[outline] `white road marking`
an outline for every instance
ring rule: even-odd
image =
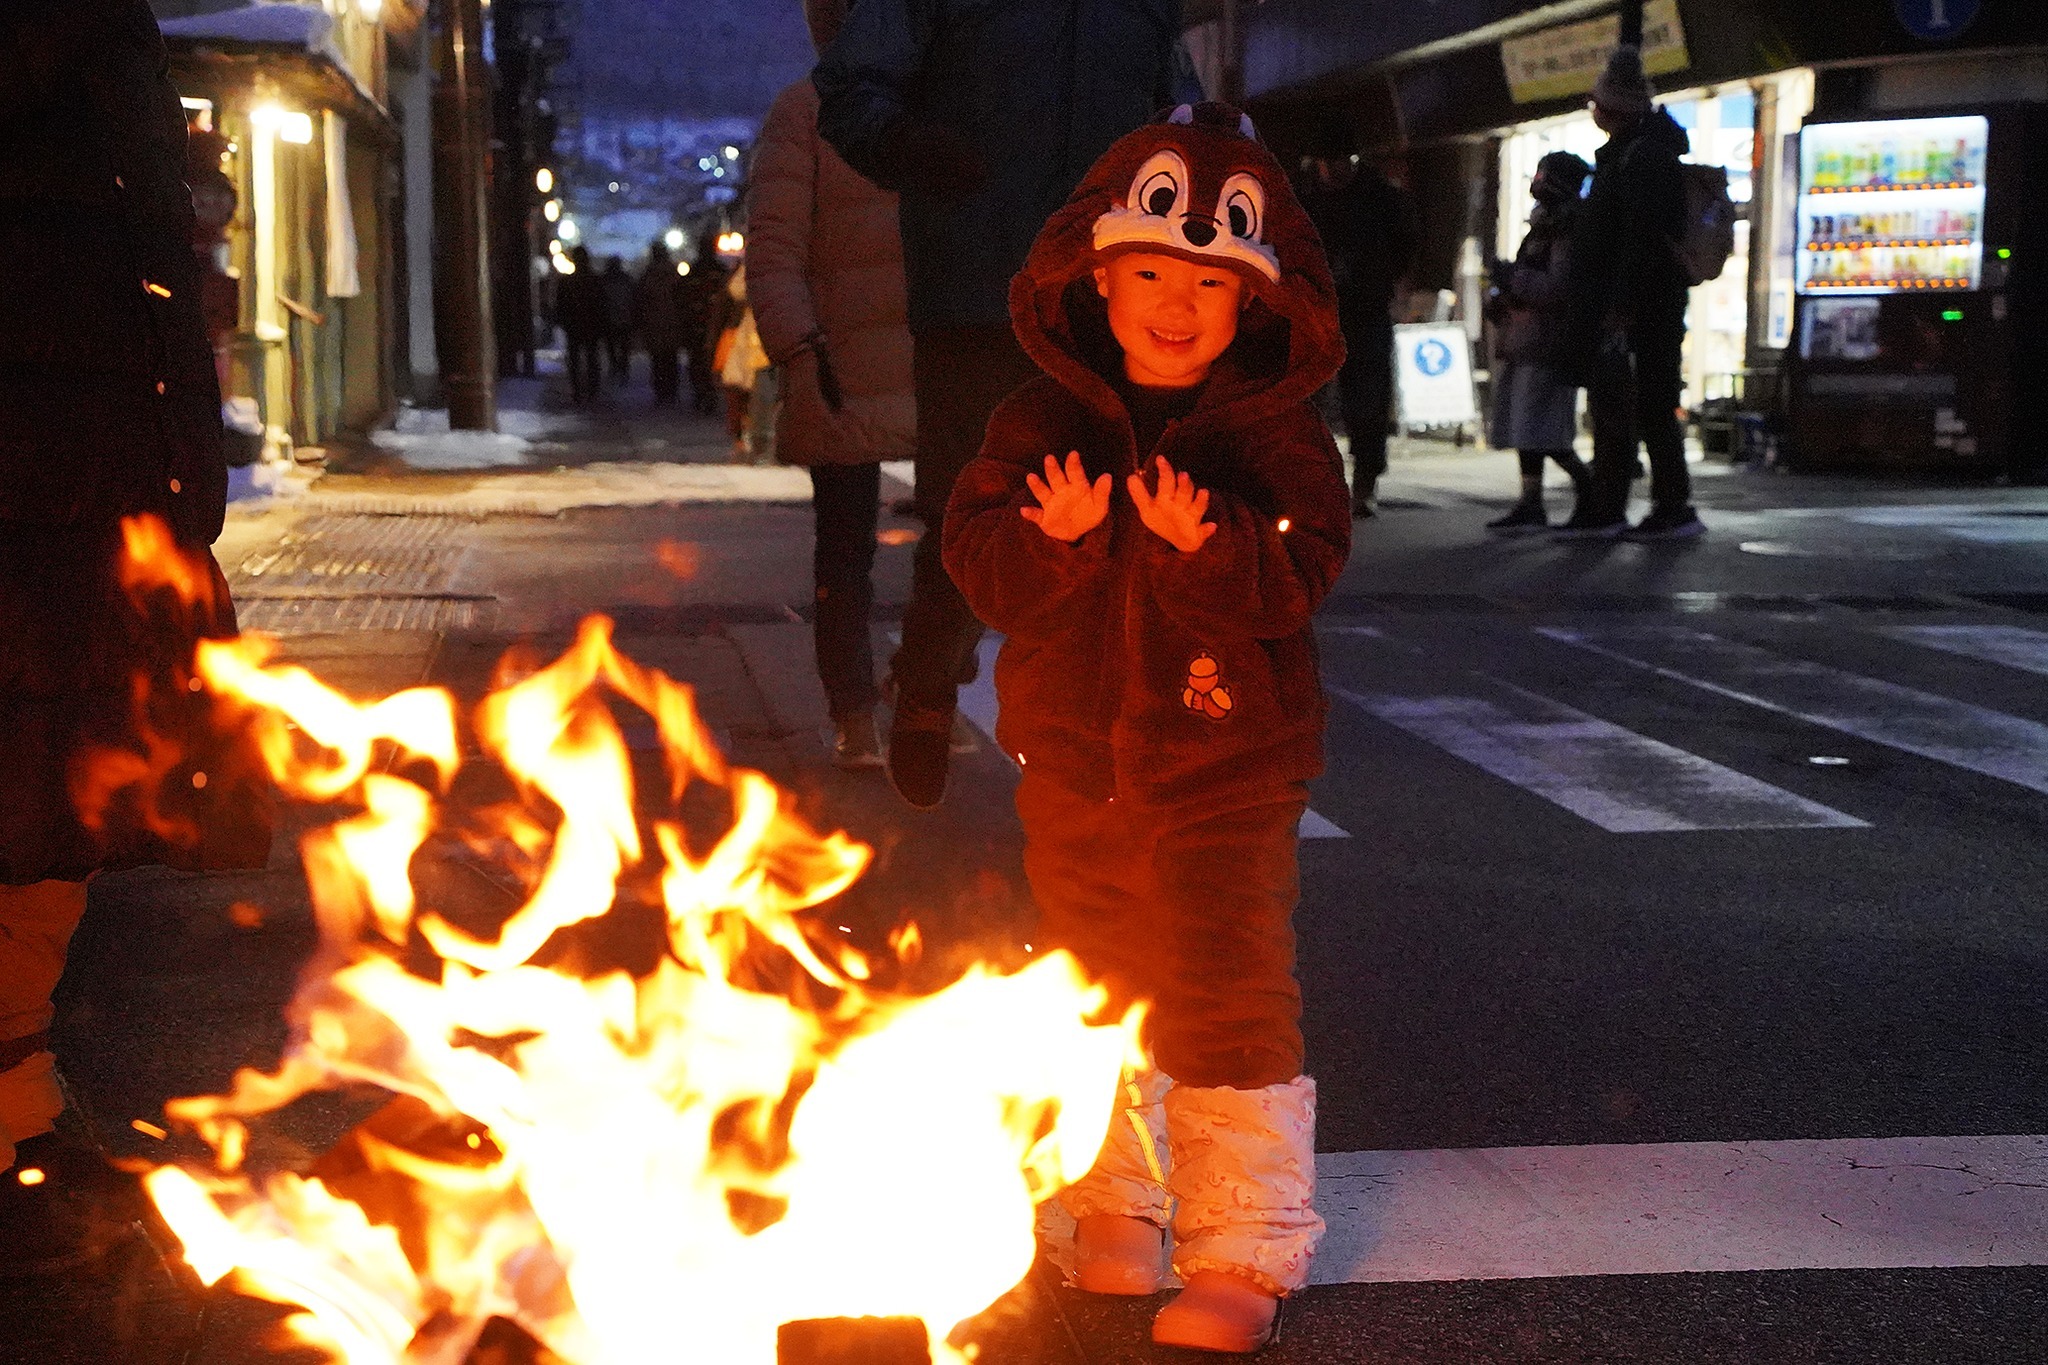
[[[1866,822],[1685,751],[1498,680],[1484,679],[1507,703],[1470,695],[1410,697],[1360,693],[1333,687],[1332,692],[1386,722],[1553,803],[1610,832],[1623,834],[1724,829],[1817,828],[1865,828]]]
[[[975,680],[959,690],[958,711],[994,743],[998,706],[993,678],[996,658],[1004,638],[989,632],[980,642],[977,652],[979,666]],[[1342,839],[1351,837],[1348,832],[1311,808],[1305,812],[1298,828],[1298,837],[1302,839]],[[1014,766],[1014,757],[997,747]]]
[[[2010,626],[1992,625],[1929,625],[1892,628],[1884,633],[1911,643],[2048,677],[2048,633]]]
[[[1317,1204],[1330,1227],[1313,1264],[1313,1282],[1325,1284],[1726,1271],[2048,1265],[2048,1136],[1979,1136],[1650,1144],[1331,1154],[1319,1155]]]
[[[1678,628],[1596,633],[1542,626],[1540,633],[1630,666],[1870,741],[2048,794],[2048,725],[1934,694],[1776,654],[1760,648]],[[1626,652],[1623,645],[1670,659],[1684,669]]]

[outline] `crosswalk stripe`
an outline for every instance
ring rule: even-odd
[[[2048,633],[2002,625],[1925,625],[1893,628],[1884,633],[1914,644],[2048,677]]]
[[[975,680],[959,690],[958,708],[993,744],[998,711],[998,704],[994,681],[995,661],[1004,638],[992,633],[984,636],[977,649],[979,665]],[[1313,809],[1304,813],[1298,829],[1299,839],[1346,839],[1351,837],[1347,831]],[[1014,765],[1014,757],[1005,752],[1004,756]]]
[[[1685,751],[1501,681],[1481,678],[1504,702],[1473,695],[1394,696],[1332,687],[1332,692],[1386,722],[1553,803],[1610,832],[1623,834],[1723,829],[1864,828],[1866,822]]]
[[[2048,794],[2048,725],[1923,691],[1776,654],[1760,648],[1681,628],[1604,632],[1540,626],[1540,634],[1624,664],[1722,696]]]
[[[1565,1146],[1431,1151],[1338,1153],[1319,1155],[1317,1205],[1330,1227],[1313,1264],[1313,1281],[1325,1284],[1729,1271],[2048,1265],[2048,1136],[1971,1136]]]

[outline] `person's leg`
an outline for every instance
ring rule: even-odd
[[[1369,510],[1376,495],[1376,484],[1387,468],[1387,437],[1392,405],[1391,376],[1393,334],[1390,320],[1376,316],[1370,305],[1345,305],[1341,316],[1346,342],[1346,356],[1336,383],[1352,461],[1352,492],[1354,509]]]
[[[1300,990],[1294,976],[1293,912],[1298,899],[1297,828],[1307,793],[1296,786],[1266,803],[1209,815],[1165,832],[1155,847],[1153,869],[1174,972],[1156,1011],[1157,1060],[1177,1082],[1164,1101],[1171,1156],[1170,1186],[1176,1198],[1174,1267],[1190,1288],[1155,1320],[1154,1340],[1226,1350],[1252,1350],[1270,1329],[1276,1298],[1301,1289],[1324,1224],[1314,1210],[1314,1083],[1301,1073]]]
[[[1587,383],[1588,410],[1593,437],[1593,458],[1588,479],[1566,531],[1609,536],[1624,527],[1630,481],[1636,456],[1637,439],[1633,373],[1627,352],[1619,346],[1603,346]]]
[[[86,888],[83,882],[43,881],[32,885],[0,887],[0,1171],[13,1165],[15,1144],[48,1133],[63,1106],[47,1032],[55,1016],[50,998],[64,969],[67,946],[85,910]]]
[[[1631,331],[1630,343],[1634,356],[1634,417],[1650,466],[1652,512],[1681,513],[1690,506],[1690,475],[1685,459],[1683,431],[1677,412],[1682,391],[1683,314],[1647,320]]]
[[[1148,894],[1149,832],[1142,819],[1118,804],[1085,800],[1027,772],[1019,782],[1015,802],[1025,830],[1024,868],[1040,915],[1033,942],[1042,951],[1063,950],[1074,954],[1086,973],[1109,989],[1106,1017],[1118,1017],[1135,1000],[1157,998],[1160,956],[1150,915],[1157,902]],[[1171,1202],[1165,1184],[1167,1153],[1162,1097],[1169,1082],[1158,1072],[1126,1078],[1126,1097],[1106,1135],[1103,1149],[1087,1175],[1059,1195],[1063,1207],[1081,1224],[1082,1256],[1091,1225],[1115,1231],[1118,1219],[1139,1219],[1160,1230],[1170,1222]],[[1103,1274],[1108,1258],[1082,1269],[1083,1285],[1099,1292],[1150,1293],[1162,1269],[1162,1247],[1156,1234],[1123,1251],[1121,1274]]]
[[[973,680],[982,627],[945,570],[942,559],[942,534],[946,505],[960,470],[979,453],[989,419],[998,404],[1036,371],[1007,326],[925,329],[914,334],[913,369],[917,408],[916,507],[927,528],[914,551],[911,597],[905,608],[900,646],[890,665],[897,696],[890,738],[889,769],[898,791],[914,805],[929,809],[943,798],[958,687]]]
[[[814,637],[817,668],[834,720],[870,716],[879,698],[875,680],[870,632],[880,484],[880,465],[872,463],[846,466],[822,465],[809,469],[813,489],[815,614]]]

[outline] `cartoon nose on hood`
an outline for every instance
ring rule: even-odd
[[[1344,357],[1334,290],[1319,238],[1275,159],[1259,141],[1249,119],[1229,105],[1182,105],[1119,140],[1097,161],[1066,204],[1046,223],[1010,290],[1010,310],[1019,341],[1038,364],[1083,399],[1105,408],[1118,402],[1101,375],[1113,362],[1114,348],[1091,273],[1110,258],[1132,252],[1163,254],[1232,270],[1244,278],[1246,303],[1236,343],[1220,362],[1231,374],[1230,393],[1219,397],[1235,419],[1249,421],[1311,396],[1334,376]]]

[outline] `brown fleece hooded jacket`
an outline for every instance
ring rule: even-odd
[[[1027,768],[1082,796],[1156,807],[1214,800],[1222,791],[1249,798],[1321,772],[1325,708],[1309,618],[1348,562],[1351,521],[1340,457],[1310,398],[1337,370],[1344,356],[1332,283],[1319,241],[1277,164],[1233,108],[1187,105],[1116,142],[1042,231],[1009,294],[1013,323],[1023,347],[1046,373],[1009,397],[993,415],[981,453],[959,476],[944,524],[944,564],[980,618],[1007,636],[996,667],[1000,743]],[[1156,252],[1237,269],[1249,286],[1236,340],[1212,368],[1191,414],[1166,426],[1154,451],[1137,452],[1129,414],[1110,382],[1123,365],[1091,273],[1104,259],[1125,251]],[[1194,553],[1181,552],[1144,527],[1122,481],[1159,453],[1209,491],[1214,535]],[[1109,518],[1072,545],[1049,537],[1019,513],[1035,503],[1025,476],[1077,449],[1091,479],[1108,471],[1114,484]]]

